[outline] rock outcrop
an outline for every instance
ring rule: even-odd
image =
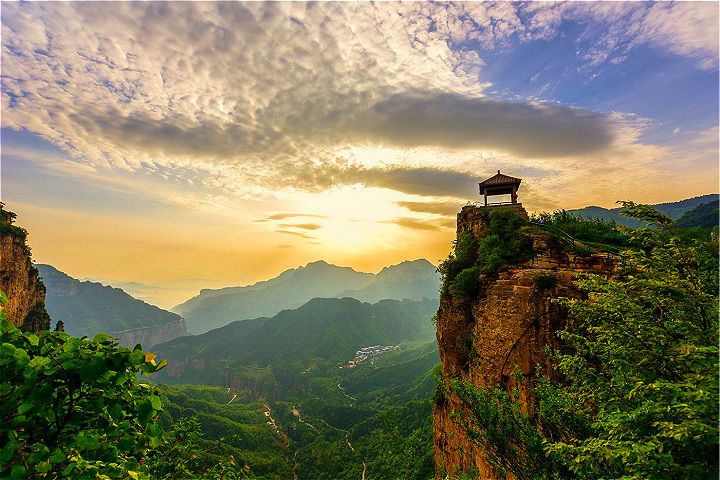
[[[611,274],[618,266],[618,258],[603,254],[583,255],[574,253],[561,241],[551,235],[528,233],[533,241],[534,258],[501,270],[496,279],[488,281],[482,286],[479,298],[471,300],[454,298],[449,292],[443,292],[437,318],[437,338],[444,378],[460,377],[489,390],[501,386],[509,390],[517,387],[520,393],[520,401],[532,418],[534,400],[532,392],[538,364],[543,375],[554,375],[547,367],[545,346],[558,347],[559,343],[556,332],[571,321],[566,311],[550,300],[557,297],[579,298],[582,294],[573,283],[575,273],[588,272]],[[452,413],[466,410],[461,400],[451,392],[434,405],[433,419],[435,463],[438,474],[448,474],[453,477],[460,472],[477,472],[481,479],[497,479],[498,475],[481,450],[469,440]],[[458,216],[457,232],[469,232],[479,239],[483,237],[487,229],[487,208],[466,206]],[[520,370],[524,381],[517,385],[514,374]],[[528,217],[522,209],[519,214]]]
[[[45,330],[50,328],[50,318],[45,309],[45,287],[40,279],[38,271],[32,264],[30,251],[25,242],[27,233],[22,229],[11,224],[14,219],[14,214],[6,220],[2,218],[0,234],[0,291],[5,292],[9,302],[3,306],[3,311],[10,322],[24,330],[31,331]],[[3,214],[11,214],[3,210]]]
[[[164,324],[125,330],[117,332],[110,332],[111,336],[117,338],[120,345],[130,348],[137,344],[141,344],[146,351],[155,345],[180,337],[187,335],[185,320],[181,318],[177,321]]]

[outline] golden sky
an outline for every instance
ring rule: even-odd
[[[467,201],[477,201],[477,183],[498,171],[523,178],[519,198],[530,212],[595,205],[611,207],[622,198],[652,204],[718,192],[718,3],[641,3],[603,2],[587,3],[302,3],[124,2],[2,3],[2,198],[29,231],[35,260],[49,263],[74,276],[152,282],[200,278],[211,286],[252,283],[317,259],[372,272],[407,259],[426,258],[435,264],[447,255],[454,235],[454,215]]]

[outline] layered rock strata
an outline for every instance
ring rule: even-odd
[[[23,238],[11,235],[0,234],[0,291],[5,292],[9,302],[3,306],[3,311],[9,321],[25,330],[32,331],[38,331],[50,328],[50,319],[45,309],[45,288],[39,277],[38,271],[32,264],[30,253],[24,242]]]

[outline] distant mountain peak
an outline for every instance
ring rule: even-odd
[[[304,267],[298,267],[301,268],[318,268],[331,267],[342,268],[335,265],[330,264],[324,260],[320,259],[322,260],[318,260],[311,262],[310,262]]]

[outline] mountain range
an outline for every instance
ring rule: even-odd
[[[385,268],[377,274],[358,272],[351,268],[332,265],[324,261],[312,262],[303,267],[287,270],[274,278],[248,286],[201,290],[200,294],[173,308],[172,311],[185,317],[189,333],[200,334],[228,324],[234,321],[274,315],[284,309],[297,308],[313,298],[349,297],[373,303],[383,299],[412,300],[437,297],[440,284],[440,279],[435,266],[425,259],[407,261]]]
[[[168,366],[156,375],[157,380],[169,383],[198,383],[225,385],[228,381],[228,375],[237,379],[262,378],[264,383],[286,382],[292,386],[302,371],[313,365],[324,364],[337,368],[336,363],[352,360],[359,349],[377,345],[393,345],[409,341],[430,342],[434,340],[435,329],[431,319],[438,307],[437,299],[416,301],[383,300],[373,304],[365,303],[353,298],[315,298],[296,309],[282,311],[270,318],[264,317],[235,322],[199,335],[193,335],[175,339],[155,346],[153,351],[159,358],[168,358]]]
[[[610,209],[594,206],[591,206],[580,209],[568,210],[568,213],[587,219],[593,218],[608,221],[615,221],[616,224],[624,225],[633,228],[642,226],[642,224],[636,220],[621,216],[619,214],[621,207]],[[683,214],[700,205],[712,202],[718,200],[718,194],[708,194],[676,202],[672,202],[657,204],[653,205],[655,208],[669,216],[674,220],[679,219]]]
[[[157,343],[169,340],[185,334],[185,323],[181,316],[146,303],[131,296],[120,289],[88,281],[82,282],[49,265],[39,264],[36,265],[46,289],[46,308],[53,322],[63,321],[65,331],[75,336],[92,336],[102,332],[111,334],[120,340],[121,345],[132,347],[138,342],[147,348]]]

